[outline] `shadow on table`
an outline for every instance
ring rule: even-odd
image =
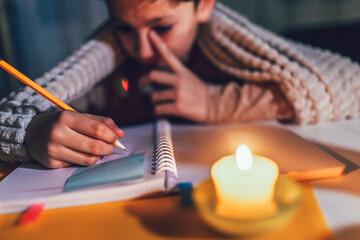
[[[348,226],[335,231],[333,234],[336,238],[337,239],[355,240],[358,240],[360,235],[360,225],[350,225],[352,226]]]
[[[179,196],[169,196],[162,198],[156,198],[157,205],[154,205],[154,201],[141,201],[141,204],[130,204],[126,206],[125,211],[134,217],[139,221],[146,233],[159,239],[234,239],[229,237],[216,232],[202,222],[194,207],[181,207]],[[257,235],[239,237],[235,239],[260,240],[271,240],[286,239],[299,240],[308,239],[333,240],[329,233],[316,201],[314,194],[310,185],[305,183],[301,184],[304,195],[298,210],[294,217],[290,219],[288,223],[281,227],[265,233]]]
[[[357,152],[333,146],[329,147],[317,142],[313,142],[313,143],[325,152],[327,153],[341,162],[346,166],[344,172],[345,175],[357,170],[360,168],[360,152]]]
[[[223,239],[227,237],[214,231],[205,224],[202,221],[198,215],[194,214],[195,210],[194,206],[184,207],[180,207],[180,198],[174,196],[172,197],[161,198],[160,205],[154,208],[154,204],[149,201],[144,201],[144,204],[140,205],[129,205],[127,208],[128,213],[137,217],[145,228],[152,232],[165,237],[178,238],[205,239],[203,238]]]
[[[0,181],[1,181],[9,174],[19,166],[19,164],[15,164],[5,163],[0,162]]]
[[[345,176],[340,176],[342,177],[321,180],[313,181],[313,185],[319,187],[339,190],[349,192],[360,196],[360,185],[355,183],[357,183],[360,181],[360,152],[339,147],[335,146],[326,146],[316,142],[312,142],[317,146],[327,153],[346,165],[344,172]]]

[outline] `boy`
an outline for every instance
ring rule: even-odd
[[[65,62],[66,67],[51,72],[54,76],[44,76],[44,83],[48,89],[52,89],[65,100],[74,99],[76,95],[83,95],[88,89],[87,82],[91,82],[90,87],[114,70],[115,66],[126,74],[130,83],[137,83],[136,88],[143,89],[155,83],[166,86],[165,90],[150,92],[155,114],[176,116],[202,123],[213,123],[243,121],[262,119],[284,119],[304,123],[359,116],[359,92],[356,87],[360,73],[358,65],[337,56],[284,40],[254,25],[235,13],[218,4],[214,13],[215,0],[188,1],[184,0],[107,0],[110,15],[116,42],[100,37],[101,41],[89,43]],[[13,130],[14,124],[7,127],[15,133],[15,139],[11,139],[11,134],[6,134],[6,128],[0,143],[1,159],[11,161],[28,161],[30,156],[44,165],[51,168],[63,167],[73,164],[91,166],[103,156],[111,154],[113,150],[113,141],[124,134],[116,125],[112,119],[103,117],[66,111],[40,113],[50,107],[37,108],[36,101],[25,100],[18,111],[18,118],[27,119],[16,126],[21,130]],[[2,109],[13,108],[3,113],[4,117],[9,111],[16,112],[11,100],[28,99],[20,92],[15,97],[3,100]],[[121,114],[118,119],[126,117],[123,106],[115,107]],[[337,83],[341,77],[344,88],[340,91]],[[350,96],[350,100],[344,100],[343,96]],[[341,63],[336,68],[335,63]]]

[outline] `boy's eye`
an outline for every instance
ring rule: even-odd
[[[123,25],[115,25],[115,29],[117,32],[124,33],[130,33],[132,30],[133,29],[129,26]]]
[[[168,32],[172,29],[172,25],[167,25],[169,26],[157,26],[153,28],[157,33],[161,35],[162,34],[164,34]]]

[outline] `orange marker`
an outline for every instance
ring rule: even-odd
[[[53,103],[60,108],[66,110],[77,111],[56,97],[36,83],[24,75],[7,63],[4,60],[0,59],[0,67],[18,79],[38,93]],[[114,145],[124,150],[128,151],[125,147],[120,141],[116,140],[116,142],[114,142]]]

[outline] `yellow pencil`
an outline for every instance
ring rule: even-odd
[[[53,103],[60,108],[66,110],[71,110],[76,112],[77,111],[56,97],[36,83],[27,77],[7,63],[4,60],[0,59],[0,67],[18,79],[25,84],[30,87],[38,93]],[[124,150],[128,151],[126,148],[120,141],[116,140],[116,141],[114,145]]]

